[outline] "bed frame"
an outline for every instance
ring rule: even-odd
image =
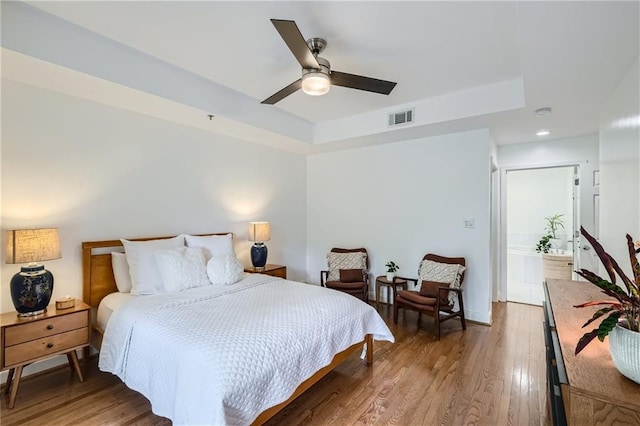
[[[82,242],[83,281],[83,301],[92,308],[91,346],[100,351],[104,332],[96,323],[97,308],[101,300],[110,293],[117,292],[111,261],[111,251],[123,251],[123,243],[119,240],[106,240],[102,241]],[[371,366],[373,359],[373,338],[372,334],[367,334],[362,341],[355,344],[343,351],[335,355],[331,363],[319,370],[313,375],[298,386],[289,399],[262,412],[254,421],[253,425],[261,425],[267,421],[283,409],[301,394],[347,359],[352,354],[362,350],[362,345],[366,343],[366,364]],[[132,241],[143,241],[172,238],[174,236],[155,237],[128,239]],[[90,347],[86,347],[83,354],[85,360],[89,359]],[[226,233],[200,234],[202,236],[230,234]]]

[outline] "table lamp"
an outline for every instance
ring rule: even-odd
[[[270,226],[269,222],[250,222],[249,231],[249,241],[253,241],[255,243],[251,248],[251,259],[253,267],[259,270],[264,268],[266,264],[268,251],[267,246],[263,243],[270,240]]]
[[[54,282],[54,278],[51,272],[45,269],[43,265],[37,262],[61,258],[61,252],[57,227],[45,229],[27,229],[7,231],[6,264],[13,264],[27,263],[11,280],[10,284],[12,301],[19,316],[31,316],[40,314],[45,312],[51,298]]]

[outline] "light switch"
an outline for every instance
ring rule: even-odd
[[[469,218],[464,220],[464,228],[474,228],[474,220],[473,218]]]

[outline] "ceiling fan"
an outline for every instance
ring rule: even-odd
[[[271,19],[271,21],[291,51],[302,67],[302,77],[261,102],[263,104],[273,105],[301,88],[307,95],[322,95],[328,92],[331,85],[335,85],[350,88],[388,95],[398,83],[331,70],[329,61],[319,56],[328,43],[323,38],[311,38],[306,41],[294,21],[286,20]]]

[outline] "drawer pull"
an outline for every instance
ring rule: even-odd
[[[54,344],[50,342],[50,343],[47,344],[47,348],[51,348],[55,345]]]
[[[46,326],[47,330],[53,330],[54,326],[51,324],[50,324]]]

